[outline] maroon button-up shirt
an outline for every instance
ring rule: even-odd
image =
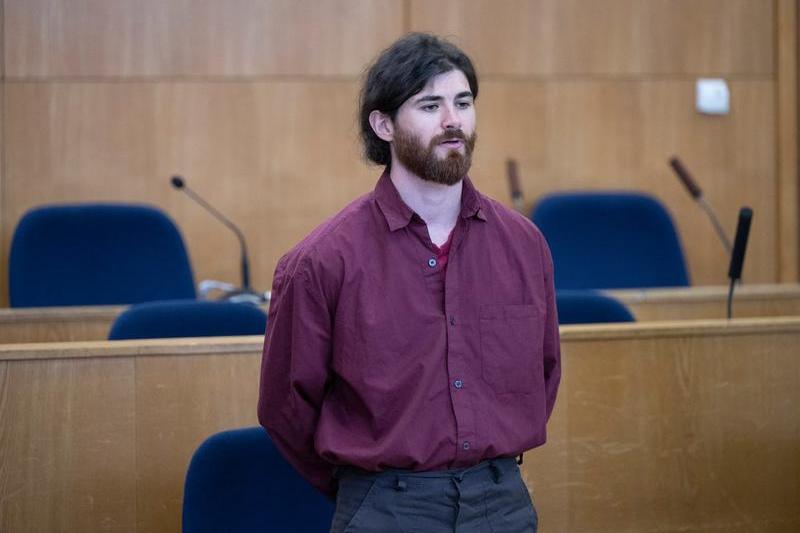
[[[560,376],[560,354],[551,256],[543,237],[529,220],[476,191],[469,179],[464,179],[460,215],[454,228],[445,276],[424,222],[402,200],[386,172],[372,192],[360,198],[313,231],[279,261],[275,273],[261,371],[259,419],[283,454],[315,487],[332,496],[336,489],[332,476],[335,465],[353,465],[372,472],[395,467],[417,471],[467,467],[492,457],[513,456],[546,442],[545,425],[553,408]]]

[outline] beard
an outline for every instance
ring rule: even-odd
[[[423,146],[419,138],[411,133],[397,127],[393,144],[395,156],[409,171],[426,181],[447,185],[454,185],[465,177],[471,165],[471,157],[476,141],[477,134],[473,133],[470,137],[466,137],[462,130],[449,130],[444,133],[433,138],[427,147]],[[436,146],[449,139],[461,139],[464,143],[464,151],[463,155],[458,149],[450,149],[443,158],[439,158],[435,152]]]

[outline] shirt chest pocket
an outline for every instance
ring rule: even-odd
[[[543,369],[542,352],[544,325],[543,311],[534,305],[493,305],[482,305],[479,311],[482,360],[482,376],[485,382],[490,385],[497,394],[514,393],[531,393],[541,389],[543,381]]]

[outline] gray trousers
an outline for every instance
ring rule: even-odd
[[[330,533],[536,533],[538,518],[527,489],[521,478],[518,466],[513,458],[502,458],[484,462],[467,469],[416,473],[403,470],[390,470],[376,474],[345,467],[338,470],[339,487],[334,518]]]

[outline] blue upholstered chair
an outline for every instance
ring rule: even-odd
[[[127,304],[162,299],[196,299],[193,275],[183,240],[176,226],[163,212],[151,206],[119,204],[69,204],[38,207],[27,212],[18,223],[11,244],[9,263],[9,294],[11,307]]]
[[[632,192],[573,192],[552,194],[542,198],[534,208],[531,218],[545,236],[551,249],[555,267],[555,284],[557,289],[590,289],[689,286],[689,277],[681,245],[670,215],[658,200],[651,196]]]
[[[626,322],[634,322],[635,318],[626,306],[614,298],[591,290],[558,290],[557,295],[557,305],[559,324],[605,323]]]
[[[176,300],[174,301],[156,301],[133,305],[116,318],[110,329],[109,340],[187,337],[249,335],[264,335],[268,316],[261,309],[250,304],[220,301]]]
[[[262,427],[251,427],[220,432],[208,438],[196,451],[189,466],[184,489],[183,516],[183,533],[328,533],[334,510],[333,503],[312,487],[284,460]]]

